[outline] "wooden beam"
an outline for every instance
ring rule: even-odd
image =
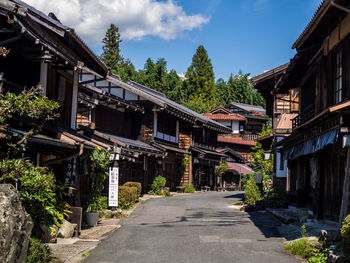
[[[2,41],[0,41],[0,46],[14,42],[21,39],[21,36],[19,35]]]
[[[348,147],[347,152],[347,156],[346,163],[344,180],[343,185],[343,189],[341,207],[339,217],[339,223],[340,225],[346,216],[348,211],[347,211],[349,200],[349,194],[350,174],[350,147]]]

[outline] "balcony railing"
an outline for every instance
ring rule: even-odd
[[[244,139],[242,140],[248,140],[252,141],[255,140],[260,137],[259,135],[255,134],[243,134],[242,138]]]
[[[304,123],[311,119],[315,116],[315,107],[312,103],[312,105],[310,105],[303,110],[303,112],[302,112],[293,119],[292,120],[292,125],[293,129],[297,128],[298,127]]]

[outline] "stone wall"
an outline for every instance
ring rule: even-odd
[[[0,262],[6,262],[10,263],[15,262],[26,262],[27,252],[30,237],[33,226],[32,220],[30,216],[24,209],[21,204],[18,193],[12,185],[6,184],[0,184],[0,255]]]

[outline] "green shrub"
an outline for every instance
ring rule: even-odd
[[[136,187],[137,189],[137,193],[139,198],[141,196],[142,188],[142,187],[141,183],[137,182],[127,182],[123,185],[125,186],[132,187]]]
[[[257,201],[262,200],[262,197],[259,189],[255,182],[254,177],[253,178],[248,180],[245,186],[245,203],[248,204],[255,204]]]
[[[241,187],[242,191],[244,191],[247,183],[249,180],[254,179],[254,175],[250,174],[245,174],[241,176]]]
[[[286,250],[287,250],[293,254],[304,258],[306,259],[311,257],[312,255],[313,246],[312,245],[308,240],[307,238],[302,238],[295,241],[289,243],[284,246]]]
[[[346,259],[349,260],[350,260],[350,214],[344,219],[341,230],[342,240],[342,250]]]
[[[165,186],[166,182],[166,178],[165,178],[161,176],[157,176],[154,180],[151,186],[151,190],[150,192],[155,194],[157,195],[161,195],[163,194],[163,190]]]
[[[325,256],[324,257],[325,254],[328,260],[327,251],[323,249],[322,248],[321,244],[317,243],[311,242],[306,238],[302,238],[297,240],[284,245],[285,249],[292,253],[293,254],[301,257],[305,259],[310,260],[312,260],[308,262],[318,263],[322,263],[324,262],[326,263],[328,261],[322,261]]]
[[[311,263],[327,263],[329,255],[328,254],[328,250],[325,250],[313,249],[313,256],[308,259],[308,262]]]
[[[52,253],[51,249],[45,244],[39,240],[35,238],[30,238],[29,247],[28,246],[27,257],[27,263],[39,263],[37,262],[43,263],[47,263],[52,261],[53,260]]]
[[[128,209],[134,205],[138,200],[138,196],[137,191],[138,191],[136,187],[121,186],[119,187],[118,200],[118,206],[123,209]]]
[[[61,199],[63,190],[60,186],[56,185],[55,175],[46,168],[38,166],[35,166],[26,160],[20,159],[11,159],[9,160],[4,160],[0,161],[0,183],[9,183],[17,186],[20,193],[20,198],[25,210],[29,213],[36,224],[43,224],[48,226],[54,224],[58,226],[69,213],[69,205]]]
[[[100,197],[96,197],[90,201],[92,202],[88,204],[87,212],[94,212],[103,211],[107,209],[108,207],[108,197],[104,196],[98,196]]]
[[[195,191],[195,190],[192,184],[186,183],[182,185],[185,186],[184,192],[187,193],[194,193]]]

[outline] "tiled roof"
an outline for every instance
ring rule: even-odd
[[[277,125],[277,129],[292,129],[292,119],[293,119],[299,114],[285,113],[283,115],[282,113],[279,121]]]
[[[266,111],[263,107],[254,105],[247,104],[234,102],[230,102],[226,107],[227,108],[229,108],[230,105],[236,107],[240,108],[248,112],[257,112],[265,114],[266,112]]]
[[[229,133],[233,131],[229,128],[219,123],[207,118],[201,114],[198,113],[169,99],[162,93],[140,84],[133,81],[129,80],[126,84],[125,88],[130,87],[132,88],[131,93],[136,91],[140,92],[141,97],[147,97],[153,102],[162,106],[169,107],[188,115],[192,117],[211,128],[218,129],[225,133]],[[114,81],[119,81],[114,79]]]
[[[221,112],[230,114],[231,112],[227,109],[221,105],[219,105],[219,106],[212,110],[207,113],[215,114],[219,112],[219,113]]]
[[[313,32],[320,21],[325,14],[331,6],[332,5],[332,1],[330,0],[322,0],[318,8],[314,14],[310,22],[309,23],[295,42],[292,47],[293,49],[298,48],[302,45],[307,37]]]
[[[246,119],[245,117],[239,114],[230,113],[230,114],[219,113],[217,114],[205,113],[207,114],[202,114],[206,117],[213,120],[230,120],[245,121]]]
[[[254,174],[254,173],[253,169],[248,166],[244,164],[228,162],[227,170],[230,171],[234,171],[238,173],[245,174]]]
[[[226,143],[235,144],[248,145],[255,146],[256,142],[252,140],[243,140],[243,138],[241,137],[218,137],[218,142],[222,142]]]
[[[74,29],[68,27],[64,25],[58,21],[38,10],[31,6],[26,3],[19,0],[8,0],[3,2],[5,5],[1,7],[16,12],[20,9],[24,12],[23,17],[24,15],[25,19],[29,19],[45,26],[49,30],[57,34],[63,38],[69,37],[65,40],[68,41],[70,48],[74,43],[86,52],[80,59],[86,59],[91,58],[96,64],[99,69],[99,73],[107,74],[108,70],[107,66],[102,61],[75,32]],[[45,39],[40,39],[40,36],[38,36],[42,43],[48,42],[51,49],[53,47],[58,43],[50,43],[49,38]],[[15,9],[11,10],[13,5],[15,5]],[[28,32],[30,30],[22,25]],[[22,16],[21,15],[18,20],[22,20]],[[88,63],[84,60],[84,64]],[[54,47],[52,50],[56,50]],[[63,55],[67,57],[67,54]]]

